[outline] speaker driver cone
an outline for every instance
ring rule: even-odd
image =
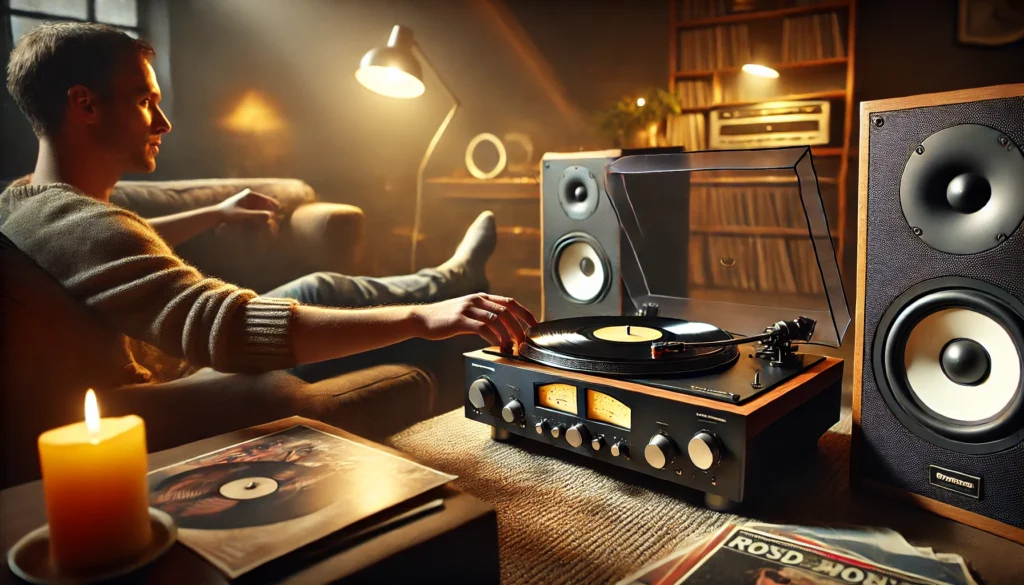
[[[1006,292],[986,283],[951,276],[922,283],[901,296],[891,305],[879,324],[873,350],[875,377],[882,395],[894,415],[913,433],[939,446],[964,453],[984,453],[996,451],[1017,443],[1024,435],[1024,306]]]
[[[560,178],[558,188],[558,196],[560,205],[568,217],[577,220],[584,220],[591,216],[597,209],[600,199],[600,194],[597,180],[587,167],[577,165],[566,168]]]
[[[552,252],[552,276],[559,289],[575,303],[587,304],[599,301],[608,291],[611,280],[611,272],[608,258],[598,242],[591,236],[581,233],[573,233],[562,237],[555,245]]]
[[[977,124],[960,124],[936,132],[923,141],[910,155],[901,178],[900,197],[904,215],[909,225],[926,244],[940,251],[953,254],[974,254],[994,248],[1016,231],[1024,216],[1024,199],[1021,195],[1021,187],[1024,183],[1024,155],[1008,136],[990,127]]]

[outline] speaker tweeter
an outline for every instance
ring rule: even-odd
[[[583,220],[589,218],[596,211],[601,198],[597,180],[588,168],[583,166],[569,166],[562,174],[559,181],[558,191],[560,204],[566,215],[575,220]]]
[[[901,180],[900,197],[904,215],[909,225],[922,241],[940,251],[952,254],[975,254],[994,248],[1016,230],[1024,217],[1024,197],[1020,194],[1024,181],[1024,155],[1006,135],[990,127],[978,124],[958,124],[933,133],[914,149],[905,167]]]

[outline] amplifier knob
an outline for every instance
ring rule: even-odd
[[[610,453],[615,457],[623,456],[629,458],[628,450],[628,446],[623,442],[620,441],[613,444],[610,448]]]
[[[515,423],[523,418],[523,409],[521,403],[517,400],[512,400],[503,407],[501,413],[503,420],[508,423]]]
[[[603,448],[604,442],[603,437],[596,437],[591,440],[591,446],[594,451],[599,451]]]
[[[538,435],[543,435],[547,429],[547,422],[541,421],[536,423],[535,428]]]
[[[687,448],[688,454],[691,461],[696,467],[702,470],[707,470],[719,463],[721,459],[721,451],[719,442],[713,434],[702,431],[694,435],[689,442]]]
[[[565,426],[558,424],[552,426],[550,432],[552,437],[556,439],[560,437]]]
[[[468,395],[469,400],[473,407],[481,410],[490,408],[494,405],[496,393],[495,385],[487,378],[481,377],[474,381],[469,388]]]
[[[573,448],[578,448],[588,441],[589,441],[590,435],[586,427],[582,424],[575,424],[566,431],[566,440]]]
[[[653,436],[645,448],[644,453],[645,458],[649,465],[657,469],[665,468],[674,458],[677,452],[674,442],[667,436],[663,434],[658,434]]]

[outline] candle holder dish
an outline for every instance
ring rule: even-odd
[[[44,525],[25,535],[8,553],[8,564],[13,573],[27,582],[42,585],[84,585],[108,580],[123,576],[147,566],[167,551],[177,539],[177,527],[170,515],[150,506],[149,512],[152,528],[152,537],[149,547],[138,556],[115,566],[84,572],[67,573],[62,571],[51,562],[49,540],[49,525]]]

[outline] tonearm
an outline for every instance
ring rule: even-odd
[[[678,354],[697,349],[729,346],[755,342],[759,343],[756,353],[759,358],[768,359],[770,364],[774,366],[781,365],[787,362],[795,350],[792,344],[796,342],[809,342],[813,334],[816,323],[813,319],[802,316],[790,321],[779,321],[767,327],[763,333],[757,335],[718,341],[698,342],[667,341],[651,343],[651,359],[658,359],[673,354]]]

